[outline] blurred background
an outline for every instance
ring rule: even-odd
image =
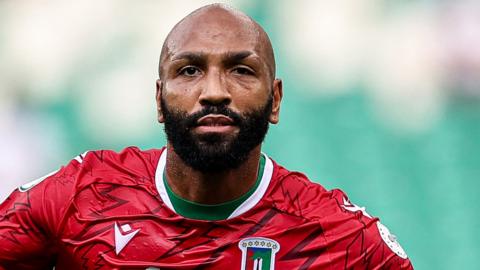
[[[289,169],[302,171],[328,189],[342,188],[354,203],[367,207],[370,214],[377,216],[395,233],[417,269],[478,269],[476,257],[480,254],[480,91],[480,2],[476,0],[417,0],[255,1],[240,0],[225,2],[251,15],[267,30],[275,47],[279,77],[284,79],[284,97],[280,124],[271,128],[263,150]],[[0,0],[0,150],[0,201],[4,200],[14,188],[50,172],[88,149],[121,149],[132,144],[144,149],[161,147],[166,143],[162,125],[157,124],[154,98],[158,59],[163,39],[177,21],[195,9],[212,1],[50,0],[46,1]]]

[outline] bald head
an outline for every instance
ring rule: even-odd
[[[268,71],[270,79],[273,81],[275,77],[275,60],[272,46],[268,36],[262,27],[247,15],[237,10],[231,8],[222,4],[211,4],[198,9],[189,14],[173,27],[164,42],[161,53],[159,65],[159,74],[161,81],[164,76],[164,67],[167,61],[171,61],[172,57],[187,50],[194,42],[197,47],[204,45],[202,49],[204,53],[209,53],[219,46],[223,46],[225,51],[238,49],[242,48],[236,48],[240,43],[248,48],[252,49],[264,63],[265,67]]]

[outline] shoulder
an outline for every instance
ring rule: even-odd
[[[332,198],[332,194],[321,185],[311,181],[302,173],[294,171],[290,171],[275,162],[274,163],[274,173],[273,171],[271,186],[267,194],[267,198],[274,204],[274,206],[283,212],[302,217],[307,219],[314,218],[316,211],[320,206],[324,207],[335,202]]]
[[[283,212],[300,217],[306,222],[312,222],[321,227],[328,249],[337,254],[344,254],[345,261],[337,266],[343,265],[357,266],[360,257],[366,266],[377,266],[381,265],[387,269],[411,269],[411,264],[405,252],[397,241],[395,236],[375,217],[369,214],[366,209],[353,203],[343,191],[339,189],[328,190],[319,184],[312,182],[302,173],[289,171],[275,163],[271,189],[268,197],[276,208]]]
[[[162,149],[154,149],[143,151],[136,147],[128,147],[118,152],[111,150],[106,150],[88,151],[74,159],[79,163],[77,167],[75,188],[77,192],[89,186],[96,185],[123,185],[152,184],[154,180],[156,170]]]
[[[366,212],[364,207],[360,207],[350,202],[349,198],[342,190],[338,189],[328,190],[318,183],[312,182],[307,176],[302,173],[288,170],[274,162],[274,170],[271,187],[268,195],[271,201],[282,210],[289,212],[295,215],[299,215],[306,219],[311,219],[318,220],[328,218],[336,219],[335,217],[340,218],[343,216],[362,220],[362,216],[371,219],[375,219]]]
[[[107,176],[110,178],[117,174],[144,175],[149,176],[151,172],[156,168],[160,154],[164,149],[154,149],[143,151],[136,147],[128,147],[118,152],[111,150],[93,150],[87,151],[73,158],[70,162],[53,172],[19,187],[19,192],[24,192],[31,189],[42,189],[55,183],[60,182],[66,186],[78,185],[93,179],[98,180]]]
[[[102,150],[88,151],[73,158],[69,163],[46,175],[23,185],[13,192],[2,205],[7,211],[11,211],[8,205],[11,205],[16,212],[30,215],[40,223],[49,226],[49,230],[53,232],[57,230],[56,226],[71,203],[84,189],[96,184],[133,184],[152,182],[160,154],[164,149],[155,149],[143,151],[135,147],[128,147],[119,152],[108,150]],[[17,205],[24,205],[28,211],[19,210]]]
[[[139,164],[146,165],[145,162],[155,165],[158,160],[161,153],[164,149],[158,149],[142,150],[137,147],[131,146],[124,149],[120,151],[108,150],[100,150],[88,151],[74,158],[77,162],[81,164],[85,167],[96,165],[100,167],[105,167],[112,166],[115,164],[121,164],[122,166],[131,167],[139,166]]]

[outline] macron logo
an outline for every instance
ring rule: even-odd
[[[115,235],[115,249],[117,256],[121,251],[130,241],[140,230],[140,229],[133,231],[132,230],[131,226],[127,224],[125,224],[120,227],[118,225],[116,221],[114,225]]]
[[[343,203],[342,207],[346,210],[350,211],[351,212],[361,211],[362,212],[364,216],[366,216],[370,218],[372,218],[372,216],[371,216],[366,212],[366,208],[364,207],[360,207],[350,202],[344,197],[343,199]]]

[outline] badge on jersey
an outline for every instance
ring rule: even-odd
[[[408,257],[406,253],[397,240],[396,236],[390,233],[389,229],[378,221],[377,225],[380,235],[383,240],[392,251],[400,257],[404,259]]]
[[[408,257],[406,253],[400,245],[396,238],[396,236],[391,233],[387,227],[380,223],[380,221],[377,221],[377,227],[380,235],[382,239],[393,252],[400,257],[404,259]],[[346,198],[344,196],[342,208],[351,212],[361,211],[363,215],[372,218],[366,211],[364,207],[360,207],[352,203]]]
[[[274,270],[275,259],[275,255],[280,249],[279,243],[274,240],[266,238],[260,237],[252,237],[243,239],[239,243],[239,247],[242,252],[241,270]]]

